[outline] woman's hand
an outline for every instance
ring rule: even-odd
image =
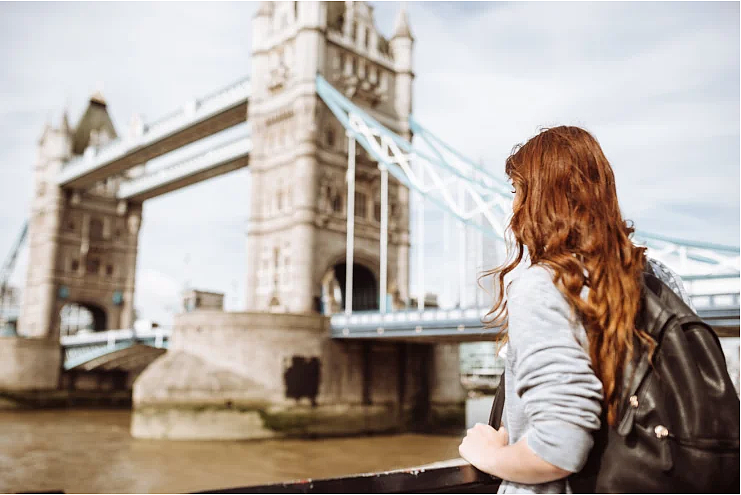
[[[493,474],[495,453],[500,449],[508,445],[509,441],[507,432],[505,428],[501,427],[497,430],[490,426],[478,422],[473,428],[468,429],[467,434],[460,445],[459,450],[460,455],[474,466],[482,471]]]

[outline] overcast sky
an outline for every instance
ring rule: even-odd
[[[615,171],[622,210],[640,229],[670,236],[739,245],[739,3],[564,3],[542,3],[407,3],[415,44],[414,114],[424,125],[469,156],[500,172],[512,146],[532,136],[540,126],[567,124],[583,126],[596,135]],[[6,256],[29,212],[36,145],[46,119],[57,123],[66,105],[75,124],[93,90],[102,89],[117,129],[122,133],[135,111],[150,121],[174,110],[187,101],[225,86],[250,72],[251,19],[256,3],[69,3],[0,3],[0,199],[0,256]],[[245,236],[249,188],[247,169],[145,202],[137,271],[137,306],[144,315],[162,320],[178,305],[178,292],[184,284],[227,292],[227,309],[239,308],[243,304],[246,267]],[[399,3],[374,3],[380,30],[390,35]],[[26,272],[24,254],[12,280],[21,286]]]

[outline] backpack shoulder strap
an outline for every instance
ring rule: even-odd
[[[500,428],[504,405],[505,397],[505,374],[503,373],[500,378],[500,382],[496,391],[490,415],[488,424],[497,430]]]

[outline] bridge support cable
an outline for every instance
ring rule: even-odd
[[[381,215],[380,238],[380,311],[382,314],[387,312],[387,281],[388,251],[388,170],[385,165],[381,165]]]
[[[348,188],[347,201],[347,211],[346,215],[347,219],[346,264],[346,270],[345,313],[348,315],[352,314],[353,280],[354,246],[354,228],[355,206],[355,170],[356,148],[356,141],[353,133],[348,133],[348,161],[347,184]]]
[[[741,274],[740,266],[739,247],[676,239],[671,238],[636,230],[633,241],[648,248],[655,256],[659,258],[672,256],[678,258],[679,262],[678,266],[672,267],[682,274],[686,272],[691,262],[702,264],[706,275],[724,274],[729,275],[737,275]]]
[[[417,307],[420,312],[424,311],[425,303],[425,288],[424,265],[424,255],[425,223],[424,225],[425,198],[421,191],[413,191],[416,197],[417,207],[417,213],[415,216],[417,231],[417,285]],[[419,171],[419,175],[423,180],[424,176],[424,170],[422,166],[418,165]]]
[[[470,180],[470,172],[467,168],[456,166],[446,162],[439,150],[427,150],[414,146],[407,140],[389,130],[342,95],[321,76],[317,76],[317,92],[347,131],[353,134],[355,138],[374,160],[385,165],[392,176],[411,190],[421,192],[425,197],[425,201],[429,201],[459,220],[482,231],[486,235],[501,239],[504,237],[504,226],[500,220],[506,215],[510,200],[505,189],[491,180],[491,186]],[[461,179],[466,196],[473,207],[463,209],[456,199],[455,182],[456,178]],[[474,224],[477,213],[483,213],[486,220],[483,224]],[[424,175],[420,174],[419,169],[424,170]],[[494,214],[498,209],[499,215]],[[413,167],[412,162],[418,166]]]
[[[2,309],[8,289],[8,285],[20,251],[27,236],[28,228],[28,220],[22,226],[20,234],[17,239],[4,263],[0,272],[0,307]]]
[[[317,92],[343,126],[380,166],[385,166],[392,176],[422,198],[425,204],[433,204],[463,225],[484,235],[506,243],[505,229],[512,211],[513,196],[503,179],[470,160],[435,136],[410,116],[409,125],[415,137],[414,144],[385,127],[365,111],[359,108],[334,88],[322,76],[317,76]],[[683,240],[637,231],[632,241],[648,248],[649,254],[677,270],[683,276],[700,274],[737,276],[741,273],[740,266],[739,247]],[[420,294],[418,306],[423,309],[423,284],[419,283],[418,290]],[[423,230],[418,228],[420,248],[418,256],[424,242]],[[416,278],[420,283],[423,279],[421,272]],[[422,268],[421,258],[417,267]],[[421,208],[419,217],[424,218]]]
[[[458,279],[459,283],[458,292],[458,306],[461,308],[465,307],[466,301],[465,297],[466,293],[466,245],[467,227],[466,223],[459,222],[458,227],[459,250],[458,257]],[[464,185],[462,180],[458,180],[458,199],[461,209],[465,209],[465,204]]]
[[[475,299],[474,299],[476,307],[483,307],[484,305],[483,289],[479,285],[479,281],[478,279],[479,275],[484,268],[484,241],[482,233],[477,231],[474,234],[474,241],[476,249],[476,266],[474,271],[475,281],[474,289],[475,293]],[[475,174],[474,179],[478,179],[478,174]]]

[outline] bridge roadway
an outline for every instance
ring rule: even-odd
[[[88,148],[83,155],[74,158],[65,164],[57,177],[57,184],[62,187],[81,188],[89,187],[102,180],[206,137],[246,121],[248,112],[248,103],[251,92],[250,80],[245,78],[221,90],[198,100],[193,100],[187,103],[179,110],[148,125],[142,125],[130,136],[119,138],[97,148]]]
[[[330,317],[332,338],[340,340],[357,339],[383,339],[399,341],[430,342],[471,342],[492,340],[496,332],[484,329],[481,320],[489,308],[447,309],[430,308],[421,312],[414,310],[395,311],[384,314],[377,312],[355,312],[351,315],[335,314]],[[166,350],[171,332],[169,328],[157,327],[142,332],[128,329],[79,334],[62,337],[61,344],[65,353],[64,370],[78,369],[89,370],[99,368],[124,367],[154,358]],[[691,296],[700,316],[713,326],[720,337],[739,337],[739,322],[740,318],[739,293]]]
[[[116,195],[118,199],[129,200],[140,202],[241,168],[248,166],[250,153],[252,149],[252,142],[250,136],[243,136],[224,144],[220,144],[206,151],[176,163],[122,183]]]
[[[448,309],[431,309],[422,311],[408,310],[391,312],[384,314],[377,312],[354,312],[350,315],[338,314],[331,316],[331,325],[332,337],[338,339],[381,339],[422,342],[426,341],[437,342],[470,342],[490,340],[496,335],[496,331],[484,329],[481,320],[490,308]],[[713,327],[720,337],[739,337],[739,293],[729,293],[704,296],[692,296],[699,316]]]

